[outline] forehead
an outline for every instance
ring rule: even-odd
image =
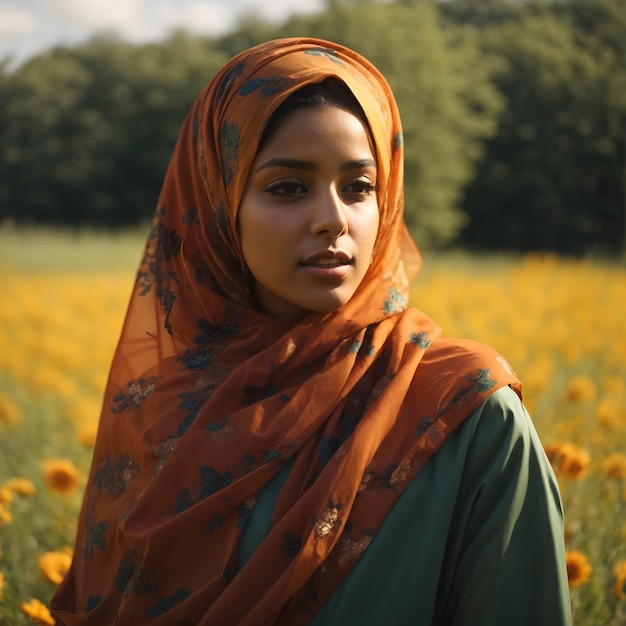
[[[361,154],[361,158],[366,155],[373,159],[375,153],[369,130],[358,116],[342,107],[327,105],[329,106],[300,108],[292,112],[280,121],[259,151],[258,156],[277,151],[291,152],[311,152],[314,148],[329,158],[339,155]]]

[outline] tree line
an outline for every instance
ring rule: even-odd
[[[162,179],[183,118],[198,92],[228,58],[245,48],[268,39],[290,36],[314,36],[347,44],[373,61],[386,75],[396,95],[403,118],[406,153],[406,221],[420,245],[432,247],[459,246],[475,250],[548,251],[571,255],[593,254],[616,255],[624,252],[626,229],[626,0],[330,0],[322,12],[293,16],[276,25],[249,13],[231,33],[218,37],[193,37],[179,30],[160,43],[134,45],[114,37],[97,37],[75,47],[56,47],[11,70],[8,58],[0,64],[0,222],[121,228],[149,219],[155,207]]]

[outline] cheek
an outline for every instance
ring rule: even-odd
[[[363,221],[360,228],[360,246],[364,254],[367,253],[367,256],[370,257],[374,249],[378,234],[379,222],[379,213],[377,205]]]
[[[244,262],[255,276],[265,265],[270,265],[280,249],[280,238],[276,231],[276,227],[266,219],[262,219],[256,214],[244,213],[239,222],[239,232],[240,244]]]

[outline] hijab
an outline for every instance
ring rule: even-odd
[[[350,573],[409,482],[459,424],[493,392],[504,385],[520,386],[500,355],[479,343],[443,338],[437,325],[418,309],[407,307],[410,282],[420,266],[420,255],[403,221],[403,148],[400,115],[388,83],[376,67],[354,51],[335,43],[309,38],[287,38],[258,45],[233,57],[202,90],[186,118],[169,164],[110,373],[89,477],[80,514],[73,565],[51,601],[54,616],[63,624],[304,624]],[[329,78],[342,80],[361,104],[372,134],[378,171],[379,226],[371,266],[351,300],[338,310],[271,318],[255,306],[237,232],[237,211],[263,131],[275,110],[294,90]],[[237,569],[238,544],[260,491],[288,463],[289,474],[278,497],[269,532],[246,563]]]

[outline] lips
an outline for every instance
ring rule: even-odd
[[[342,250],[324,250],[311,254],[302,261],[301,265],[309,266],[328,267],[333,267],[350,264],[352,263],[352,257],[346,252]]]
[[[341,260],[337,258],[334,258],[330,259],[320,259],[313,265],[332,267],[346,264],[346,262]]]

